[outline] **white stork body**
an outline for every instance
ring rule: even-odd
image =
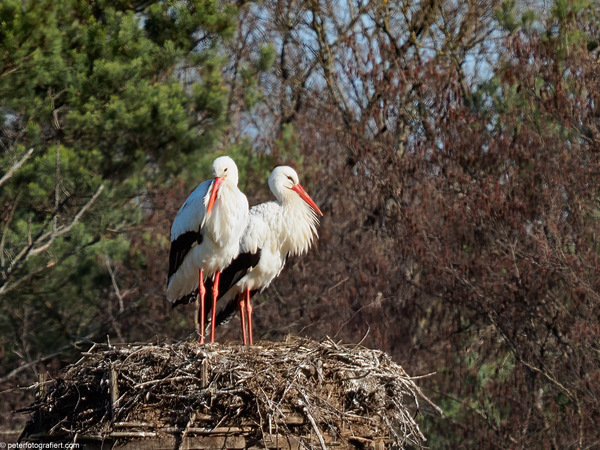
[[[213,172],[215,179],[201,183],[192,193],[179,210],[171,228],[171,240],[170,259],[167,292],[167,299],[174,304],[186,303],[195,297],[196,292],[199,291],[202,310],[204,305],[204,282],[219,277],[221,270],[228,266],[239,253],[239,242],[248,221],[248,202],[246,196],[237,188],[238,172],[234,161],[228,157],[216,158],[213,164]],[[200,342],[204,343],[204,315],[201,311]],[[213,288],[213,304],[218,294],[216,283]],[[210,338],[214,342],[214,332]]]
[[[245,325],[247,312],[249,343],[252,344],[252,307],[249,300],[253,293],[264,290],[282,270],[289,255],[299,255],[307,252],[317,236],[318,214],[322,215],[321,211],[299,184],[297,174],[291,167],[281,166],[274,169],[269,179],[269,185],[277,200],[260,204],[250,209],[248,224],[240,242],[240,256],[224,273],[228,271],[239,273],[241,256],[254,255],[259,259],[252,261],[257,265],[247,268],[244,276],[230,286],[220,286],[221,296],[227,304],[216,320],[218,324],[226,322],[235,310],[235,306],[239,306],[241,315],[244,344],[248,343]],[[236,278],[228,274],[227,279]]]

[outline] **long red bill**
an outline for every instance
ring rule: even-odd
[[[212,188],[211,194],[207,208],[207,215],[210,213],[214,205],[217,195],[220,186],[224,179],[219,177],[216,177],[213,183]]]
[[[307,193],[302,186],[298,183],[290,188],[294,191],[307,203],[320,215],[323,216],[323,214],[316,204],[314,202]]]

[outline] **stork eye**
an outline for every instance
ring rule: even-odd
[[[228,168],[226,168],[228,167],[224,168],[224,172],[227,172]]]

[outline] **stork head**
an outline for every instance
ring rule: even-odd
[[[238,183],[238,169],[233,159],[228,156],[223,156],[215,159],[212,166],[213,175],[215,179],[212,185],[211,189],[209,202],[207,208],[207,215],[212,210],[220,187],[223,182],[227,182],[236,187]]]
[[[288,166],[277,166],[272,172],[269,178],[269,186],[276,198],[280,201],[284,201],[292,196],[297,195],[304,201],[317,213],[322,216],[323,215],[321,211],[304,189],[299,182],[298,175],[294,169]]]
[[[222,156],[215,159],[213,163],[212,168],[213,175],[214,179],[221,178],[224,182],[225,180],[234,185],[238,185],[238,170],[236,165],[232,158],[228,156]]]

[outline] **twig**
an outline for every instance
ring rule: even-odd
[[[367,337],[370,331],[370,327],[368,324],[368,328],[366,332],[361,340],[361,341],[353,348],[358,349],[365,340]]]
[[[34,148],[30,148],[19,161],[14,164],[13,165],[0,179],[0,186],[10,179],[12,176],[25,162],[33,153],[34,152]]]
[[[14,369],[0,379],[0,384],[10,379],[18,374],[24,370],[25,370],[40,363],[52,358],[61,354],[66,350],[72,347],[74,345],[67,345],[52,353],[45,355],[30,362],[22,365]]]
[[[4,252],[6,236],[9,226],[13,219],[15,211],[20,200],[23,192],[24,191],[20,190],[15,198],[8,216],[3,226],[2,235],[0,239],[0,270],[4,267],[5,263]],[[2,272],[0,275],[5,276]]]
[[[58,211],[60,203],[60,188],[59,190],[60,182],[60,144],[57,144],[56,153],[56,164],[55,187],[55,203],[54,210]],[[58,225],[58,214],[55,214],[53,220],[53,233],[56,233]]]
[[[123,297],[116,281],[115,274],[111,266],[109,257],[105,255],[104,260],[111,279],[115,294],[117,296],[119,303],[119,312],[124,312],[124,304]]]
[[[335,335],[333,336],[334,338],[338,336],[338,335],[347,324],[354,319],[355,316],[360,313],[363,309],[368,308],[375,305],[380,304],[385,300],[382,293],[380,292],[379,291],[375,299],[376,300],[374,300],[368,304],[362,306],[356,311],[355,311],[349,319],[342,323]]]
[[[70,223],[44,233],[42,231],[23,248],[14,258],[11,262],[0,280],[0,294],[4,294],[9,290],[6,286],[7,281],[12,274],[16,272],[23,263],[27,261],[30,257],[48,249],[54,242],[57,238],[69,232],[81,218],[85,212],[89,209],[104,189],[104,185],[100,185],[96,192],[88,202],[79,210]],[[51,217],[44,225],[42,230],[51,222],[59,211],[54,210]],[[53,266],[55,262],[51,261],[46,265],[46,268]],[[12,284],[13,289],[18,282]],[[47,240],[45,243],[41,244],[43,240]]]
[[[323,450],[327,450],[324,440],[316,423],[313,417],[310,413],[306,405],[304,407],[303,405],[303,410],[307,416],[307,417],[311,424],[319,440],[321,447]]]
[[[164,378],[156,380],[152,380],[135,385],[134,388],[137,389],[148,386],[156,385],[166,381],[174,382],[188,380],[198,380],[198,378],[194,376],[185,376],[171,377],[169,376]]]
[[[47,242],[40,246],[35,248],[31,248],[29,254],[34,255],[46,250],[55,240],[57,238],[69,232],[77,223],[98,197],[104,189],[104,185],[100,185],[99,187],[90,200],[81,208],[68,225],[64,225],[50,232],[43,234],[37,241],[42,241],[46,239],[50,239]]]
[[[32,270],[15,281],[11,283],[7,283],[8,275],[15,273],[18,268],[14,268],[10,273],[6,274],[6,278],[0,279],[0,295],[5,294],[32,278],[46,270],[56,265],[59,265],[75,254],[79,251],[95,244],[99,241],[100,237],[95,237],[91,242],[86,243],[63,256],[57,261],[50,260],[47,264],[39,266],[36,270]]]

